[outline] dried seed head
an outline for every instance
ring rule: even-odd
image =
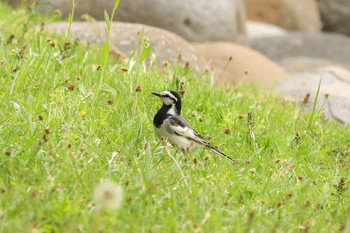
[[[50,128],[46,128],[45,131],[46,134],[51,134],[51,132]]]
[[[307,92],[303,100],[303,104],[307,104],[309,102],[310,96],[311,95],[308,91],[308,94]]]
[[[58,9],[57,8],[54,12],[55,15],[61,15],[61,11]]]
[[[139,85],[137,86],[135,91],[139,93],[142,92],[142,87]]]
[[[40,114],[38,117],[40,121],[41,119],[41,121],[44,120],[44,116]]]
[[[165,67],[169,66],[170,62],[170,60],[168,59],[164,61],[163,66]]]
[[[185,90],[179,90],[179,94],[182,96],[184,96],[186,92]]]
[[[325,98],[327,98],[328,99],[330,95],[331,94],[327,93],[325,94]]]
[[[185,86],[185,82],[183,81],[181,81],[180,84],[181,86]]]
[[[205,156],[205,161],[209,161],[210,159],[210,155],[209,154]]]
[[[238,164],[237,160],[233,160],[232,165],[237,165]]]
[[[190,63],[188,62],[186,62],[185,65],[184,69],[186,70],[190,67]]]
[[[192,117],[195,117],[197,114],[197,112],[193,111],[192,112]]]
[[[277,205],[277,207],[281,207],[283,204],[283,202],[278,202]]]
[[[199,163],[198,162],[197,158],[194,158],[193,163],[195,164]]]
[[[146,142],[144,146],[144,150],[145,150],[149,147],[149,143]]]
[[[307,199],[304,205],[304,207],[309,207],[311,204],[312,203],[308,200]]]
[[[78,74],[77,76],[77,80],[80,81],[81,79],[81,74]]]
[[[251,160],[247,160],[246,163],[248,166],[251,162]]]
[[[225,128],[224,131],[225,134],[227,135],[231,135],[232,133],[232,132],[229,128]]]
[[[346,183],[345,184],[345,179],[343,178],[342,177],[337,187],[337,191],[339,195],[341,195],[343,191],[344,187]]]
[[[238,115],[239,120],[240,119],[244,119],[245,117],[246,116],[239,114],[241,115]]]
[[[317,203],[316,206],[316,210],[320,210],[322,208],[322,204],[321,203]]]
[[[223,206],[228,206],[229,204],[228,200],[227,202],[226,200],[223,204],[225,205]]]
[[[297,131],[295,135],[295,140],[298,145],[300,142],[300,135],[298,131]]]
[[[75,89],[76,85],[73,83],[71,83],[68,87],[69,90],[72,91]]]
[[[177,58],[178,62],[181,62],[182,60],[182,54],[180,53]]]
[[[127,179],[125,185],[128,186],[129,186],[131,182],[129,181],[131,180]]]
[[[198,122],[203,122],[203,118],[201,117],[200,116],[198,120],[200,121]]]
[[[247,75],[249,74],[249,71],[247,70],[245,70],[244,74]]]
[[[12,152],[9,150],[4,153],[8,156],[11,156]]]
[[[254,168],[250,169],[250,172],[253,174],[257,173],[256,172],[256,170],[257,169]]]
[[[120,71],[124,72],[128,72],[128,69],[124,67],[120,69],[122,70]]]
[[[298,180],[302,181],[306,178],[304,176],[300,175],[299,177],[298,175]]]
[[[106,101],[108,102],[107,103],[110,105],[111,105],[115,102],[114,101],[110,99]]]
[[[233,58],[231,55],[229,58],[229,60],[230,62]]]
[[[209,136],[208,135],[207,140],[213,140],[213,137]]]
[[[280,163],[281,161],[281,159],[276,159],[276,163]]]
[[[72,144],[68,144],[68,148],[71,149],[72,148]]]

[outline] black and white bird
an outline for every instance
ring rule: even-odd
[[[232,158],[223,153],[214,147],[199,134],[186,120],[181,114],[181,99],[178,93],[174,91],[164,91],[160,93],[152,93],[162,99],[163,105],[160,109],[155,116],[153,121],[155,128],[156,135],[160,138],[165,137],[172,145],[177,147],[186,153],[187,152],[196,147],[203,147],[223,156],[228,159],[232,160]]]

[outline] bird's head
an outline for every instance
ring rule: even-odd
[[[179,114],[180,114],[181,110],[181,98],[177,92],[173,91],[164,91],[160,93],[155,93],[153,92],[151,93],[161,98],[164,105],[170,108],[175,107],[176,112]]]

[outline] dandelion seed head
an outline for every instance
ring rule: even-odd
[[[120,185],[110,181],[106,181],[97,185],[95,189],[94,190],[93,197],[95,202],[103,208],[113,210],[113,209],[117,209],[121,206],[123,195],[123,191]]]

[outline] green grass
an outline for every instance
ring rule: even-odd
[[[208,83],[209,74],[198,75],[183,68],[184,64],[159,68],[154,66],[146,68],[139,62],[143,54],[137,52],[130,63],[122,63],[111,57],[104,68],[103,81],[98,89],[101,70],[97,69],[101,62],[103,48],[72,40],[65,45],[65,35],[54,35],[39,31],[41,23],[57,20],[57,16],[42,16],[35,12],[28,12],[20,9],[15,11],[0,3],[0,184],[0,232],[91,232],[97,226],[101,232],[308,232],[350,232],[349,180],[350,141],[349,126],[341,126],[333,122],[325,122],[319,114],[313,115],[313,124],[309,125],[311,114],[298,111],[293,101],[269,93],[259,86],[238,84],[230,88],[212,87]],[[186,159],[174,149],[170,151],[180,166],[181,171],[162,147],[153,130],[152,119],[162,102],[150,92],[168,90],[186,90],[183,100],[183,114],[204,137],[213,136],[212,143],[237,160],[234,164],[216,154],[201,150],[193,151]],[[111,180],[122,185],[125,193],[121,209],[99,212],[93,200],[93,190],[101,180]],[[250,111],[255,122],[248,124],[247,118]],[[250,137],[253,130],[259,147]],[[345,186],[339,185],[341,178],[345,178]],[[139,84],[143,92],[134,92]],[[231,134],[223,133],[226,128],[232,130]],[[93,97],[98,94],[93,108]],[[129,72],[122,72],[121,68],[127,68]],[[300,139],[295,138],[298,131]]]

